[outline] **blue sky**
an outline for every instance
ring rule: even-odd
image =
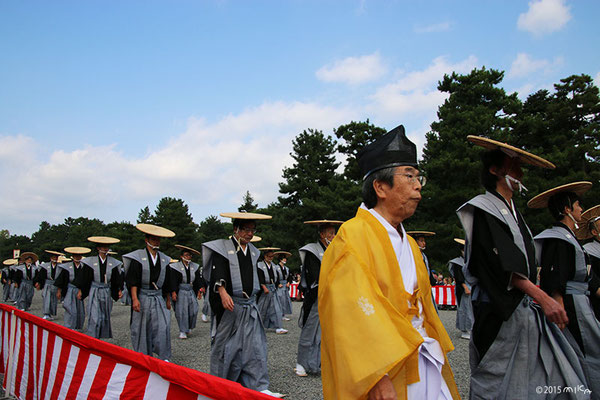
[[[445,96],[436,90],[437,81],[452,71],[463,73],[483,66],[507,71],[502,86],[509,92],[517,91],[523,98],[572,74],[587,73],[600,82],[598,46],[600,2],[590,0],[472,1],[4,1],[0,2],[0,185],[0,229],[29,236],[43,219],[55,224],[70,216],[135,222],[138,211],[148,204],[152,210],[162,196],[184,198],[197,222],[217,213],[236,209],[248,189],[261,207],[276,199],[282,168],[291,165],[291,141],[302,129],[315,128],[330,134],[341,124],[368,118],[376,125],[390,129],[401,123],[419,147]]]

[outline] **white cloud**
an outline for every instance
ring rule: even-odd
[[[380,78],[388,71],[378,52],[372,54],[358,57],[349,57],[321,67],[316,73],[316,76],[319,80],[327,82],[339,82],[352,84],[354,85],[369,82]]]
[[[263,206],[276,200],[282,169],[292,164],[290,156],[292,139],[304,129],[311,127],[322,130],[328,134],[336,127],[353,119],[356,114],[350,110],[333,108],[312,103],[286,103],[278,102],[247,109],[236,115],[229,115],[214,124],[207,124],[203,119],[190,119],[186,131],[174,138],[163,148],[157,149],[140,158],[132,158],[110,146],[87,147],[68,152],[60,150],[45,155],[32,138],[21,136],[0,136],[0,180],[13,183],[0,188],[0,219],[5,227],[12,227],[20,233],[31,234],[34,226],[43,220],[58,223],[68,216],[78,217],[82,215],[110,222],[116,220],[135,220],[138,215],[121,215],[126,210],[138,210],[165,196],[181,197],[189,206],[191,210],[210,207],[224,211],[237,208],[246,190],[250,190],[256,202]],[[26,161],[23,157],[1,157],[6,152],[10,154],[28,154]],[[197,223],[207,215],[193,215]]]
[[[441,22],[443,23],[434,24],[423,26],[415,26],[414,31],[416,33],[431,33],[444,32],[449,31],[452,25],[450,22]]]
[[[520,30],[527,31],[537,36],[539,36],[557,31],[563,28],[572,17],[569,8],[566,4],[566,0],[534,0],[529,3],[529,8],[527,12],[519,15],[517,25]]]
[[[473,55],[462,61],[454,64],[449,63],[445,57],[439,57],[433,60],[432,64],[422,71],[402,72],[399,79],[395,82],[379,88],[371,98],[374,102],[371,107],[381,113],[395,114],[434,113],[438,106],[442,104],[447,94],[437,91],[437,83],[443,78],[444,74],[449,74],[453,72],[462,73],[467,73],[475,67],[477,60]]]
[[[552,72],[554,68],[563,64],[563,58],[558,57],[551,61],[544,59],[534,59],[529,54],[523,53],[519,53],[513,62],[506,78],[521,78],[540,72],[547,73]]]
[[[594,80],[595,85],[600,88],[600,72],[598,72],[595,77]]]

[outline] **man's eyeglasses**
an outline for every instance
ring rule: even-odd
[[[240,231],[254,234],[258,231],[257,230],[256,228],[246,228],[240,227],[239,230]]]
[[[416,175],[409,173],[394,173],[394,175],[399,175],[407,177],[410,183],[415,183],[417,180],[421,185],[423,188],[426,184],[427,180],[425,176],[420,175]]]

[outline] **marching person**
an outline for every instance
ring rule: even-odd
[[[16,307],[23,311],[27,311],[30,309],[34,294],[33,280],[37,270],[34,264],[38,261],[38,257],[35,253],[29,252],[23,252],[20,257],[20,262],[23,264],[18,264],[15,269],[14,275],[13,277],[14,287],[18,289],[17,303]]]
[[[323,370],[322,375],[324,399],[451,399],[459,396],[446,355],[453,347],[431,300],[431,287],[427,270],[417,242],[404,231],[403,222],[413,214],[421,198],[421,189],[425,181],[417,169],[416,147],[405,135],[403,126],[399,126],[365,147],[358,155],[358,163],[363,176],[363,201],[355,217],[343,224],[325,253],[320,277],[319,306],[322,328]]]
[[[582,222],[579,229],[576,233],[579,240],[593,239],[589,242],[582,246],[589,256],[592,274],[595,280],[600,279],[600,205],[596,205],[583,213],[581,217]],[[597,319],[600,320],[600,298],[591,292],[589,297]]]
[[[120,239],[104,236],[90,236],[87,240],[96,244],[98,255],[82,259],[82,270],[73,283],[79,288],[78,298],[82,300],[88,297],[87,310],[88,316],[87,335],[97,338],[112,338],[111,316],[113,301],[118,301],[122,294],[123,283],[120,271],[122,263],[109,255],[110,245],[120,243]]]
[[[195,328],[199,309],[198,300],[202,298],[205,284],[202,276],[202,272],[200,266],[192,261],[193,254],[202,256],[198,250],[182,245],[177,244],[174,246],[181,250],[181,260],[175,263],[170,264],[171,271],[172,289],[171,298],[172,296],[173,306],[180,333],[178,339],[186,339],[191,330]]]
[[[270,219],[271,216],[256,213],[235,212],[219,214],[233,220],[233,236],[229,239],[220,239],[202,244],[203,264],[203,277],[209,282],[208,291],[212,310],[214,314],[210,368],[211,374],[226,379],[237,382],[243,386],[276,397],[284,397],[281,393],[270,392],[267,364],[267,343],[264,329],[256,302],[256,298],[260,288],[257,263],[260,253],[256,247],[250,243],[256,230],[256,221]]]
[[[426,237],[431,237],[435,236],[435,232],[423,231],[407,231],[407,234],[411,236],[416,242],[421,252],[425,265],[427,269],[431,286],[443,285],[443,278],[441,274],[442,273],[438,274],[430,267],[428,259],[425,253],[426,245]],[[437,310],[438,309],[438,305],[432,292],[432,301]]]
[[[471,289],[469,285],[465,280],[463,269],[465,265],[464,256],[464,250],[465,240],[463,239],[455,238],[454,241],[460,245],[460,249],[461,255],[449,261],[448,268],[452,276],[455,280],[455,295],[457,303],[456,328],[461,332],[461,338],[469,340],[473,324],[473,312],[471,300]]]
[[[282,320],[283,314],[278,294],[279,276],[276,265],[273,261],[274,256],[274,252],[281,249],[274,247],[266,247],[257,249],[263,253],[263,259],[257,263],[260,285],[263,292],[259,292],[257,305],[260,312],[261,318],[265,329],[275,329],[276,334],[285,334],[289,332],[283,328],[283,324]]]
[[[581,220],[582,208],[580,202],[581,196],[592,186],[592,182],[575,182],[550,189],[532,198],[528,203],[528,207],[538,209],[547,207],[555,222],[552,227],[545,230],[535,237],[536,251],[541,266],[540,279],[540,287],[559,304],[562,312],[566,312],[567,319],[559,326],[566,327],[565,334],[576,342],[576,346],[581,350],[580,358],[587,374],[588,384],[594,398],[600,398],[600,334],[600,324],[595,317],[588,295],[600,296],[599,280],[591,280],[588,255],[576,239],[575,233]]]
[[[327,220],[304,221],[305,224],[316,225],[318,229],[318,242],[305,245],[299,251],[301,262],[301,271],[300,286],[304,297],[298,325],[302,328],[298,344],[297,363],[294,370],[297,376],[305,377],[308,373],[317,374],[321,372],[321,326],[319,316],[318,303],[319,279],[323,254],[336,235],[336,226],[341,225],[343,221]]]
[[[482,155],[481,179],[486,192],[470,200],[458,209],[457,213],[466,234],[464,279],[470,284],[474,315],[470,353],[471,369],[470,398],[484,399],[497,398],[537,398],[539,387],[579,387],[587,389],[587,382],[577,355],[561,331],[567,322],[567,315],[559,303],[536,286],[537,264],[533,237],[521,214],[515,207],[513,196],[525,189],[521,182],[524,175],[520,165],[525,164],[550,169],[555,167],[549,161],[508,144],[477,136],[468,136],[469,141],[487,149]],[[587,398],[581,392],[578,397]]]
[[[149,224],[137,224],[136,228],[144,234],[145,242],[145,248],[134,251],[123,256],[123,262],[125,270],[125,280],[132,299],[130,325],[133,350],[151,356],[156,353],[160,359],[167,361],[171,358],[171,343],[170,336],[171,316],[170,312],[171,304],[171,269],[168,264],[172,258],[159,251],[161,239],[174,237],[175,233],[165,228]]]
[[[71,256],[72,262],[59,264],[60,271],[53,285],[58,288],[56,295],[59,300],[63,297],[64,317],[64,326],[71,329],[80,330],[84,328],[85,314],[84,301],[81,299],[79,287],[75,286],[75,281],[83,271],[83,265],[81,261],[84,255],[92,251],[85,247],[68,247],[63,250]]]
[[[1,279],[3,286],[3,298],[4,302],[8,302],[12,299],[11,295],[12,287],[11,274],[12,276],[11,269],[14,265],[18,264],[18,260],[13,258],[9,259],[3,260],[3,267],[2,272]]]
[[[291,276],[289,268],[286,266],[287,260],[291,255],[291,253],[284,251],[277,251],[273,254],[278,258],[278,266],[277,268],[279,276],[279,283],[277,292],[282,310],[282,319],[287,322],[291,319],[285,316],[293,313],[291,300],[289,292],[289,289],[291,281]]]
[[[57,313],[57,303],[58,305],[57,292],[58,288],[54,284],[54,283],[59,271],[58,257],[65,254],[51,250],[46,250],[44,251],[50,255],[50,261],[41,264],[34,278],[34,287],[38,290],[42,290],[43,308],[43,319],[50,320],[55,320]]]

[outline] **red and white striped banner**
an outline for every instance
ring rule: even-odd
[[[432,286],[432,293],[434,297],[436,304],[443,305],[456,306],[455,286],[451,285],[445,285],[441,286]]]
[[[34,400],[77,399],[209,399],[272,399],[272,397],[247,389],[236,383],[132,351],[88,336],[0,303],[0,373],[4,374],[2,385],[6,392],[20,399]]]
[[[289,289],[289,294],[292,299],[296,299],[298,295],[298,283],[291,283]]]

